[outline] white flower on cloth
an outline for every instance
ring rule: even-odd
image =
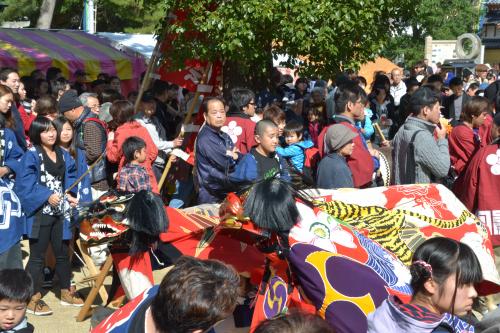
[[[237,122],[232,120],[226,125],[221,128],[221,130],[229,135],[235,145],[238,140],[238,136],[242,134],[242,130],[243,131],[241,127],[237,125]]]
[[[499,148],[496,152],[496,154],[491,154],[487,156],[486,161],[490,166],[491,164],[491,171],[493,175],[500,175],[500,150]]]
[[[357,246],[353,240],[353,235],[340,226],[336,219],[324,212],[320,211],[316,214],[313,209],[301,203],[296,203],[300,214],[299,222],[290,230],[290,237],[300,242],[303,242],[314,245],[320,248],[331,252],[336,253],[337,249],[335,243],[348,248],[356,248]]]

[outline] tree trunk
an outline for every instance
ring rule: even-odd
[[[53,16],[56,3],[56,0],[43,0],[40,10],[40,15],[37,22],[36,27],[36,28],[43,29],[50,29]]]

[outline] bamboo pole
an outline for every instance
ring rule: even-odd
[[[139,104],[146,89],[149,85],[151,80],[151,74],[156,70],[161,47],[163,40],[158,39],[148,65],[143,81],[142,81],[134,107],[135,112],[137,112]]]
[[[386,139],[378,123],[373,123],[373,126],[377,132],[377,133],[380,137],[381,138],[381,142],[387,141],[386,140]]]
[[[191,103],[190,107],[184,119],[182,128],[179,137],[183,138],[184,134],[184,125],[188,125],[191,121],[192,115],[197,104],[197,102],[201,94],[198,88],[193,99],[193,103]],[[168,160],[164,170],[160,179],[158,183],[158,190],[160,193],[164,183],[167,175],[171,167],[173,159],[176,157],[171,154]],[[205,69],[201,79],[199,85],[202,85],[206,83],[208,75],[212,67],[212,63],[208,63]]]

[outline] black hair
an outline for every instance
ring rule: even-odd
[[[19,269],[2,269],[0,272],[0,300],[5,300],[17,301],[25,303],[29,302],[34,292],[33,282],[31,277],[25,270]]]
[[[475,82],[472,83],[468,86],[467,91],[471,90],[475,90],[479,89],[479,84]]]
[[[248,106],[251,101],[255,99],[255,94],[251,90],[244,88],[233,88],[230,93],[229,113],[237,113],[241,112],[244,107]]]
[[[33,121],[29,129],[29,136],[30,140],[34,145],[38,145],[39,146],[42,144],[41,139],[41,133],[49,130],[51,126],[55,129],[55,125],[51,120],[44,116],[37,116]]]
[[[442,77],[438,74],[432,74],[434,75],[430,75],[427,79],[427,83],[441,82],[442,83],[444,82]]]
[[[428,87],[421,87],[411,96],[410,101],[411,112],[415,115],[419,115],[424,107],[432,107],[436,103],[440,101],[440,94],[434,90]]]
[[[412,265],[410,266],[411,280],[410,284],[413,289],[413,295],[423,290],[426,281],[431,277],[440,287],[451,275],[456,274],[456,285],[452,303],[452,310],[456,293],[456,289],[461,286],[472,284],[477,284],[483,280],[482,270],[478,259],[471,248],[467,245],[458,241],[448,238],[440,237],[436,237],[424,241],[416,250],[412,259]],[[433,270],[429,270],[424,264],[430,265]]]
[[[450,88],[455,86],[459,86],[463,85],[463,82],[461,78],[459,77],[456,77],[452,78],[449,82],[449,86]]]
[[[303,124],[297,121],[293,120],[287,122],[284,128],[283,132],[286,137],[287,134],[291,134],[295,133],[297,136],[298,137],[302,135],[303,133],[304,128]]]
[[[128,205],[126,216],[130,229],[134,231],[126,234],[130,243],[129,255],[133,256],[140,253],[148,250],[150,246],[159,240],[159,235],[167,231],[169,224],[163,202],[160,196],[150,191],[142,190],[134,194]]]
[[[46,80],[49,81],[54,80],[60,72],[61,73],[62,73],[61,69],[60,69],[56,67],[49,67],[46,73]]]
[[[169,89],[169,85],[167,82],[160,80],[155,80],[152,86],[152,89],[151,89],[154,96],[158,96],[163,94]]]
[[[276,123],[271,120],[267,119],[263,119],[256,123],[254,131],[254,135],[257,135],[262,136],[267,128],[270,127],[274,128],[278,128],[278,126]]]
[[[0,80],[5,82],[6,80],[7,82],[9,74],[14,73],[18,74],[18,72],[16,69],[9,67],[5,67],[1,69],[0,70]]]
[[[103,104],[108,102],[112,103],[117,100],[123,100],[124,98],[120,93],[113,89],[109,88],[107,88],[100,92],[97,96],[97,99],[98,97],[100,103]]]
[[[222,99],[218,97],[208,97],[203,100],[201,107],[201,111],[206,114],[208,111],[208,105],[210,102],[217,101],[221,102],[224,106],[225,108],[225,101]]]
[[[100,79],[95,79],[97,80],[92,81],[90,85],[91,85],[91,88],[94,88],[100,85],[103,85],[108,83],[104,80]]]
[[[255,183],[250,189],[244,204],[244,213],[259,227],[278,232],[288,231],[297,223],[299,216],[299,212],[296,203],[296,198],[300,198],[306,204],[311,202],[310,198],[293,188],[291,184],[278,178],[268,178]]]
[[[59,78],[54,81],[50,81],[49,83],[50,83],[52,95],[57,98],[58,96],[59,91],[64,91],[66,90],[66,86],[70,83],[64,78]]]
[[[75,133],[73,127],[71,123],[68,119],[63,116],[58,116],[57,118],[53,120],[53,123],[56,129],[57,133],[57,139],[56,144],[60,145],[61,132],[62,132],[64,124],[68,123],[72,128],[73,130],[73,137],[71,141],[68,149],[70,154],[73,158],[76,158],[76,140],[73,140]]]
[[[122,151],[124,155],[126,162],[130,162],[134,160],[135,158],[135,152],[140,150],[146,147],[146,144],[144,140],[136,136],[131,136],[124,141],[122,145]]]
[[[354,103],[360,100],[361,103],[365,104],[367,100],[367,96],[365,91],[355,82],[351,81],[343,83],[341,86],[339,86],[335,94],[334,98],[335,102],[336,112],[340,114],[345,112],[348,102]]]

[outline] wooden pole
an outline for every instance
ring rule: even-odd
[[[188,125],[191,121],[192,115],[196,106],[198,101],[201,94],[198,88],[193,99],[193,104],[192,102],[183,122],[183,125]],[[173,160],[175,156],[171,154],[168,160],[164,170],[160,179],[158,183],[158,190],[160,193],[164,183],[167,175],[171,166]],[[208,75],[212,67],[212,63],[208,63],[205,69],[199,85],[202,85],[206,83]],[[182,127],[179,137],[184,137],[184,132]]]
[[[136,101],[134,107],[135,112],[137,112],[139,104],[145,91],[149,85],[151,80],[151,73],[156,71],[159,55],[161,50],[161,46],[163,42],[158,39],[148,65],[144,78],[140,87]]]
[[[381,142],[387,141],[386,140],[386,139],[378,123],[373,123],[373,126],[377,132],[377,133],[380,137],[381,138]]]

